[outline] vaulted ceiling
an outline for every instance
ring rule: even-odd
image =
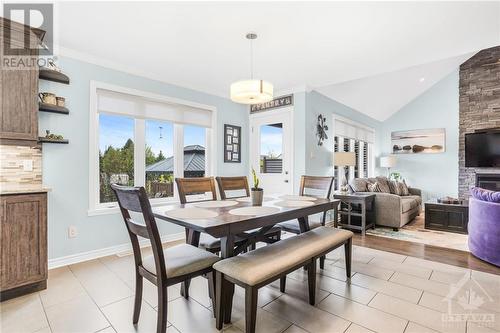
[[[271,81],[277,91],[306,85],[381,121],[450,72],[474,52],[500,44],[500,2],[59,2],[56,7],[56,25],[61,53],[87,59],[162,81],[222,96],[228,97],[230,82],[250,77],[249,43],[244,37],[248,31],[258,32],[259,38],[254,42],[255,76]]]

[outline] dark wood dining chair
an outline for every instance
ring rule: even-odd
[[[223,200],[236,198],[249,197],[250,193],[247,177],[245,176],[221,177],[216,177],[220,195]],[[255,249],[255,242],[261,241],[270,244],[279,241],[281,238],[281,229],[278,227],[273,227],[261,236],[255,239],[255,241],[251,246],[251,250]],[[228,191],[237,191],[237,195],[228,196]],[[256,232],[259,230],[252,230],[247,232],[250,234],[254,231]]]
[[[331,194],[334,177],[326,176],[312,176],[302,175],[301,178],[299,193],[301,196],[309,194],[322,197],[327,199],[330,198]],[[283,231],[290,232],[295,234],[299,234],[303,232],[300,228],[298,221],[294,220],[295,221],[287,221],[277,224]],[[310,230],[316,228],[320,226],[324,226],[326,222],[326,216],[327,212],[325,211],[322,215],[320,221],[309,221]],[[320,268],[324,269],[325,257],[320,257]],[[314,191],[314,193],[308,193],[308,191]]]
[[[142,302],[143,278],[157,286],[158,301],[157,322],[157,333],[165,333],[167,325],[167,310],[168,306],[167,287],[190,279],[197,276],[206,275],[209,282],[209,291],[213,306],[215,309],[215,299],[214,295],[215,283],[212,265],[220,259],[217,255],[187,244],[183,244],[163,249],[157,226],[146,191],[143,187],[126,187],[112,184],[111,187],[115,194],[132,244],[135,266],[136,281],[133,320],[134,325],[138,323]],[[143,258],[141,253],[138,236],[150,239],[153,255]],[[130,212],[141,213],[144,220],[144,225],[131,218]]]

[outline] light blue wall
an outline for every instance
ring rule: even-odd
[[[49,258],[51,259],[122,244],[129,242],[121,217],[117,214],[90,217],[86,214],[88,209],[89,173],[89,81],[94,80],[205,104],[215,106],[217,110],[217,125],[220,130],[224,123],[242,126],[242,164],[223,163],[223,153],[221,145],[217,145],[217,175],[243,175],[248,173],[248,143],[248,115],[248,108],[234,103],[226,99],[105,68],[69,58],[61,58],[59,63],[62,69],[71,79],[71,85],[40,81],[40,91],[50,91],[66,98],[70,116],[42,113],[39,117],[39,133],[44,133],[46,128],[55,133],[62,134],[70,141],[69,145],[43,144],[43,182],[53,190],[49,193],[49,205],[48,210]],[[164,223],[162,234],[181,232],[180,228]],[[67,234],[69,225],[78,227],[78,237],[69,239]],[[217,132],[217,143],[223,143],[223,130]]]
[[[459,74],[457,69],[407,105],[383,123],[381,140],[379,149],[384,154],[389,154],[391,150],[390,136],[392,131],[435,128],[446,128],[446,152],[438,154],[397,155],[397,164],[393,171],[399,171],[411,186],[422,189],[425,200],[426,198],[448,195],[457,197],[458,193],[458,142],[459,120]]]
[[[376,139],[381,126],[380,122],[347,106],[329,98],[315,91],[312,91],[306,94],[306,99],[305,138],[305,161],[306,163],[305,170],[307,174],[312,175],[325,176],[333,174],[332,160],[333,146],[333,136],[332,119],[333,115],[338,115],[367,126],[374,128]],[[317,141],[316,132],[317,118],[320,113],[326,117],[329,130],[327,131],[328,139],[324,141],[322,146],[318,146]],[[375,156],[377,155],[376,149],[374,150]]]

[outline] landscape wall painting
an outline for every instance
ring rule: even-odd
[[[445,152],[445,128],[438,128],[436,129],[432,129],[412,130],[391,132],[391,136],[392,154],[414,154],[437,153],[441,153]]]

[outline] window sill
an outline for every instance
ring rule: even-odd
[[[111,205],[111,204],[108,206],[104,205],[100,205],[94,208],[87,211],[87,215],[89,216],[93,216],[108,215],[121,213],[119,208],[118,205]],[[157,199],[150,199],[151,208],[152,207],[154,207],[168,205],[179,204],[179,200],[171,198],[173,199],[163,199],[165,200]]]

